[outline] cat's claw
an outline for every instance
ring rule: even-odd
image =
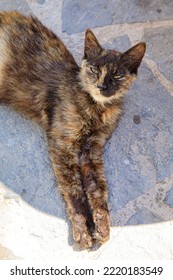
[[[100,244],[104,243],[109,239],[110,235],[110,222],[109,215],[107,211],[103,209],[99,209],[94,213],[94,217],[95,229],[93,234],[93,238],[97,240]]]

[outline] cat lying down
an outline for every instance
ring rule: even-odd
[[[0,12],[0,103],[9,104],[18,111],[33,119],[41,125],[45,131],[48,139],[49,150],[53,168],[62,195],[65,201],[68,215],[72,225],[73,239],[84,248],[90,248],[96,240],[101,244],[109,240],[110,230],[108,203],[108,191],[105,178],[102,155],[105,142],[111,135],[115,128],[121,112],[123,96],[137,76],[137,71],[144,55],[146,46],[143,42],[136,45],[123,53],[113,50],[109,50],[102,48],[92,31],[88,29],[85,34],[84,56],[80,68],[73,57],[59,38],[35,18],[31,16],[27,17],[15,12]]]

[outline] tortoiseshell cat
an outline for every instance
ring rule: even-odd
[[[0,12],[0,103],[9,104],[17,110],[34,119],[43,127],[47,135],[50,154],[54,171],[63,197],[66,203],[67,212],[72,225],[72,231],[74,240],[79,243],[81,247],[87,248],[92,246],[93,242],[97,241],[102,244],[109,239],[110,230],[109,215],[107,202],[108,192],[104,172],[102,157],[103,148],[107,139],[111,136],[121,112],[123,95],[137,75],[137,71],[145,52],[145,43],[139,43],[124,53],[103,49],[90,29],[86,30],[84,56],[81,67],[78,66],[73,57],[58,37],[45,27],[34,17],[26,17],[16,12]]]

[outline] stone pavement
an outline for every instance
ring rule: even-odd
[[[124,51],[137,42],[144,40],[147,44],[147,53],[140,69],[138,78],[125,98],[124,111],[118,126],[112,137],[106,145],[104,158],[107,178],[109,186],[109,205],[111,217],[111,237],[109,242],[99,248],[94,248],[89,251],[80,251],[73,243],[70,229],[63,202],[58,191],[48,155],[45,135],[38,126],[4,106],[0,107],[0,250],[0,259],[50,260],[87,259],[173,259],[173,129],[173,0],[129,0],[125,1],[117,0],[89,0],[85,1],[75,0],[0,0],[0,10],[17,10],[27,14],[33,13],[45,24],[61,37],[76,59],[80,63],[83,53],[84,31],[88,26],[92,29],[102,44],[106,47]]]

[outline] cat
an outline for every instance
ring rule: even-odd
[[[144,42],[139,43],[123,53],[113,50],[104,49],[90,29],[86,30],[85,35],[84,56],[80,68],[71,54],[60,39],[33,16],[24,16],[16,12],[0,12],[0,103],[10,105],[15,109],[40,124],[46,132],[51,160],[55,175],[63,198],[65,202],[68,215],[71,222],[73,239],[83,248],[91,248],[95,242],[101,244],[107,241],[110,235],[110,221],[108,207],[108,189],[106,183],[102,156],[104,145],[113,133],[121,113],[124,94],[137,76],[137,71],[145,52],[146,46]]]

